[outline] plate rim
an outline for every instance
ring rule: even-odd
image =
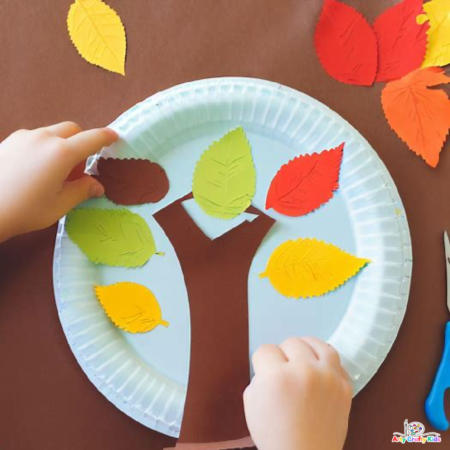
[[[123,113],[108,126],[114,128],[118,127],[122,121],[129,121],[132,114],[138,114],[141,108],[157,104],[160,99],[181,91],[214,85],[219,86],[223,84],[252,84],[260,88],[264,87],[281,92],[290,96],[306,100],[329,116],[335,119],[360,140],[368,150],[374,154],[373,162],[376,164],[379,174],[389,187],[391,198],[403,209],[403,214],[397,217],[400,229],[399,235],[405,253],[402,257],[403,265],[403,279],[400,306],[389,334],[378,358],[372,362],[368,369],[371,374],[353,381],[354,396],[370,381],[386,358],[393,345],[398,334],[405,315],[409,297],[413,261],[411,239],[406,213],[400,195],[392,177],[383,162],[369,142],[344,118],[320,101],[308,95],[293,88],[274,82],[257,78],[245,77],[214,77],[183,83],[155,93],[149,97],[133,106]],[[156,417],[149,419],[124,400],[116,393],[111,391],[89,366],[75,346],[65,325],[62,316],[61,296],[58,284],[59,264],[61,253],[61,243],[63,238],[65,217],[59,221],[56,238],[53,265],[53,282],[55,299],[61,324],[66,338],[73,353],[85,374],[98,390],[112,403],[126,414],[145,426],[173,437],[178,437],[179,427],[168,424]],[[108,149],[103,149],[100,153],[88,159],[86,167],[89,171],[101,155],[108,154]],[[338,338],[340,325],[327,340],[339,348]]]

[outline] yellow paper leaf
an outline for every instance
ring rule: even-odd
[[[126,39],[125,30],[120,18],[114,10],[100,0],[76,0],[71,6],[68,15],[67,21],[69,34],[72,41],[81,56],[89,62],[110,71],[125,75],[125,71]]]
[[[366,265],[370,260],[355,257],[335,246],[315,239],[301,238],[294,241],[290,240],[285,242],[275,249],[270,258],[265,271],[260,277],[268,277],[272,285],[278,292],[287,297],[304,298],[323,295],[339,287]]]
[[[428,38],[427,52],[421,67],[444,66],[450,63],[450,0],[433,0],[428,2],[424,3],[423,7],[425,12],[417,17],[417,23],[422,24],[429,20],[429,28],[427,32]]]
[[[158,302],[151,290],[139,284],[130,282],[122,282],[107,286],[95,286],[95,293],[100,303],[111,320],[118,328],[131,333],[144,333],[150,331],[159,325],[168,327],[169,323],[163,319],[160,307]]]

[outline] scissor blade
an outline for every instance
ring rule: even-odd
[[[449,237],[447,231],[445,231],[444,234],[445,257],[446,261],[446,265],[447,287],[447,305],[450,312],[450,242]]]

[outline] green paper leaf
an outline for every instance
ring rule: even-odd
[[[125,209],[117,210],[86,208],[80,208],[72,211],[67,215],[65,225],[67,233],[73,242],[77,244],[86,256],[95,264],[103,264],[111,266],[134,267],[139,267],[143,265],[155,254],[156,250],[154,239],[150,229],[145,220],[139,215]]]
[[[249,144],[242,126],[224,135],[219,141],[214,142],[202,155],[196,166],[193,181],[193,194],[196,201],[205,213],[213,217],[224,219],[232,219],[246,210],[250,205],[256,190],[256,173]]]

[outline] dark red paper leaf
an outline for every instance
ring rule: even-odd
[[[66,180],[67,181],[74,181],[79,179],[83,177],[83,176],[87,176],[84,172],[86,164],[85,160],[75,166],[70,173]]]
[[[357,11],[351,7],[335,0],[325,0],[315,33],[315,41],[316,51],[320,61],[325,70],[330,76],[343,83],[359,85],[373,85],[377,70],[377,44],[374,31],[364,17]]]
[[[375,81],[391,81],[401,78],[412,71],[419,67],[423,61],[426,54],[428,22],[421,25],[417,24],[416,17],[423,13],[423,0],[405,0],[400,3],[388,9],[378,17],[374,24],[374,29],[378,44],[378,73]]]
[[[146,203],[155,203],[164,198],[169,189],[169,181],[163,168],[159,165],[148,160],[142,159],[130,159],[100,158],[97,167],[98,175],[94,177],[105,187],[105,195],[112,201],[117,204],[126,205],[134,205]]]
[[[341,145],[333,149],[314,154],[297,157],[282,166],[273,179],[266,198],[266,210],[271,208],[282,214],[293,217],[305,215],[316,209],[331,199],[335,190],[339,188],[339,173],[343,154],[344,142]]]

